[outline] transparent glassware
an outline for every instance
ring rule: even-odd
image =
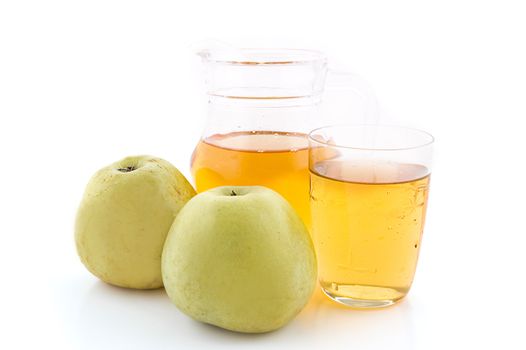
[[[201,192],[214,187],[226,185],[261,185],[271,188],[284,196],[295,209],[308,227],[310,227],[308,153],[307,133],[320,124],[320,105],[327,69],[326,57],[318,51],[289,49],[238,49],[222,48],[213,50],[204,50],[200,52],[205,69],[208,103],[207,122],[200,140],[192,155],[191,168],[197,191]]]
[[[415,273],[425,219],[431,169],[433,138],[430,134],[414,129],[392,126],[368,125],[342,125],[324,127],[313,130],[309,135],[310,200],[312,219],[312,234],[318,258],[318,277],[322,290],[333,300],[352,307],[363,308],[379,307],[391,305],[404,297],[410,289]]]

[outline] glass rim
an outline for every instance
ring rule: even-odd
[[[236,48],[234,49],[224,48],[218,49],[206,49],[202,50],[197,53],[201,58],[209,62],[221,64],[234,65],[298,65],[318,62],[325,63],[327,59],[324,53],[318,50],[306,49],[282,48]]]
[[[432,145],[435,140],[434,136],[428,132],[417,128],[401,126],[400,125],[382,124],[333,124],[329,125],[323,126],[311,130],[308,134],[308,141],[334,148],[355,150],[364,151],[400,151],[417,149]],[[393,129],[404,130],[414,132],[429,138],[427,142],[420,143],[414,146],[400,147],[387,147],[389,148],[381,147],[376,148],[370,147],[360,147],[337,144],[333,144],[323,141],[318,140],[313,137],[313,134],[324,129],[339,128],[349,128],[352,127],[359,127],[364,128],[369,127],[374,128]]]

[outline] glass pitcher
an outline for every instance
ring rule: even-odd
[[[191,170],[198,192],[225,185],[262,185],[278,191],[293,207],[310,229],[308,150],[307,133],[319,124],[319,109],[327,68],[326,58],[320,52],[307,50],[285,49],[245,49],[225,50],[206,50],[199,52],[204,64],[208,99],[208,117],[204,132],[192,156]]]

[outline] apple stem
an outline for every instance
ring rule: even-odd
[[[235,191],[233,189],[231,192],[231,196],[236,196],[237,195]]]
[[[117,169],[118,171],[123,172],[130,172],[135,170],[136,168],[132,166],[127,166],[129,167],[121,168]]]

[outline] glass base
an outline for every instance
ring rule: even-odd
[[[380,308],[393,305],[402,299],[406,295],[407,291],[403,291],[392,288],[372,286],[356,285],[336,285],[335,283],[331,283],[329,288],[322,286],[322,291],[331,299],[339,303],[350,307],[363,309],[366,308]]]

